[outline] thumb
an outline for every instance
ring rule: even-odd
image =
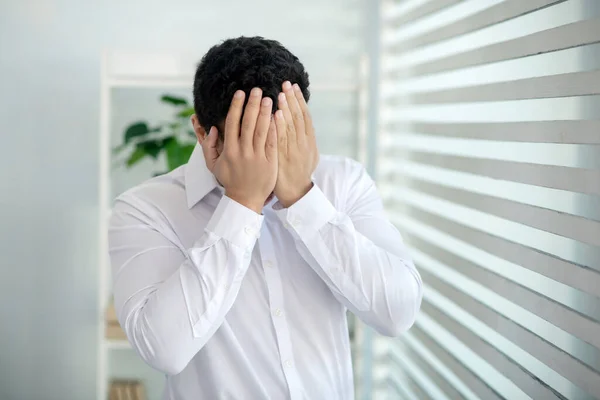
[[[211,171],[218,157],[217,144],[217,139],[218,135],[217,133],[217,129],[213,126],[201,144],[206,163]]]

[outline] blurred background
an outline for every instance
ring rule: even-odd
[[[301,59],[311,76],[311,102],[321,152],[346,155],[362,161],[377,182],[389,214],[411,248],[426,287],[422,311],[414,327],[399,339],[384,339],[358,321],[350,321],[357,399],[600,399],[600,0],[411,0],[197,1],[0,0],[0,284],[0,400],[105,399],[118,387],[132,399],[160,400],[163,377],[144,365],[122,337],[111,312],[105,231],[111,200],[125,189],[184,162],[193,143],[188,124],[193,70],[209,47],[229,37],[259,35],[280,41]],[[156,127],[171,140],[152,139]]]

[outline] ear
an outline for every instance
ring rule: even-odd
[[[208,134],[205,129],[201,125],[196,115],[195,114],[191,116],[191,122],[195,133],[199,143],[202,144],[203,142],[206,138]]]

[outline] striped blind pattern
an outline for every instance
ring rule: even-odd
[[[413,328],[401,338],[393,340],[385,357],[389,370],[382,384],[391,399],[600,399],[600,0],[407,0],[385,1],[382,8],[378,180],[389,215],[403,233],[426,285],[421,315]]]

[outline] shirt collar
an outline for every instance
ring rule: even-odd
[[[196,204],[215,188],[218,187],[218,182],[214,176],[207,167],[205,161],[201,146],[197,143],[185,168],[185,184],[188,208],[192,208]]]

